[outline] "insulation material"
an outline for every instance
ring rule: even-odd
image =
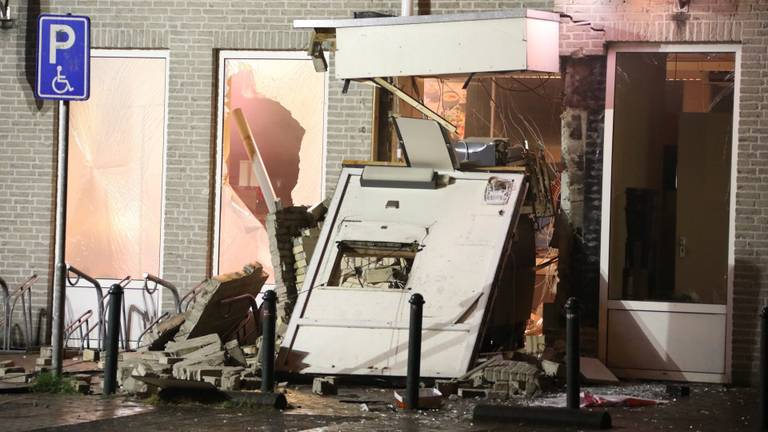
[[[219,274],[239,270],[246,263],[256,261],[262,263],[269,278],[268,283],[274,283],[274,270],[271,265],[268,237],[265,222],[268,211],[258,184],[248,161],[248,156],[231,113],[235,108],[240,108],[248,122],[276,194],[284,207],[295,205],[312,205],[322,199],[323,135],[325,96],[325,75],[315,73],[311,60],[295,59],[227,59],[225,65],[225,83],[222,144],[222,174],[219,239]],[[301,91],[297,91],[297,83],[301,83]]]
[[[99,278],[137,276],[145,272],[159,274],[162,203],[162,178],[165,118],[166,60],[162,58],[95,58],[91,60],[91,96],[89,100],[72,104],[70,114],[68,199],[66,235],[66,260],[92,276]]]

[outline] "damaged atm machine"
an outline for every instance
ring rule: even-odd
[[[534,236],[530,217],[523,214],[539,200],[549,200],[542,192],[553,173],[536,170],[523,154],[517,166],[483,167],[462,163],[471,147],[468,143],[455,144],[447,138],[454,127],[391,83],[390,77],[498,74],[524,70],[559,72],[557,14],[526,10],[518,11],[429,16],[385,17],[358,19],[295,21],[295,28],[313,28],[312,50],[322,67],[322,43],[333,42],[336,78],[368,82],[381,86],[423,113],[425,118],[394,118],[405,164],[360,163],[343,169],[279,352],[277,366],[281,371],[306,374],[406,376],[409,300],[412,294],[421,293],[426,301],[424,308],[421,370],[424,377],[456,378],[467,372],[481,351],[519,348],[530,313],[534,284]]]

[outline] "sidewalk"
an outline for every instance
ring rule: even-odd
[[[309,386],[289,386],[287,397],[293,408],[282,412],[264,408],[230,408],[225,405],[175,404],[162,403],[153,405],[121,397],[107,399],[96,396],[61,396],[36,394],[16,395],[0,395],[0,422],[4,431],[54,430],[67,431],[174,431],[328,431],[474,431],[551,431],[578,430],[559,427],[528,426],[513,424],[472,424],[471,409],[478,403],[496,403],[491,401],[448,399],[440,410],[410,413],[391,409],[392,390],[367,387],[341,387],[338,396],[324,397],[313,395]],[[614,430],[631,431],[741,431],[756,430],[757,393],[754,389],[699,385],[692,385],[690,396],[661,405],[641,408],[607,408],[613,419]],[[620,386],[585,388],[596,394],[663,393],[663,384],[628,384]],[[563,394],[533,399],[517,399],[498,403],[514,405],[560,405],[564,400]]]

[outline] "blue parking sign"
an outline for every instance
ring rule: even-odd
[[[38,19],[35,96],[42,99],[65,100],[87,100],[89,96],[90,64],[90,20],[87,16],[58,15],[42,14]]]

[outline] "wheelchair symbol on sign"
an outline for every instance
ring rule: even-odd
[[[67,79],[65,75],[61,74],[62,66],[57,66],[56,68],[57,72],[56,76],[52,81],[52,89],[58,94],[63,94],[69,92],[74,91],[74,88],[70,86],[70,84]]]

